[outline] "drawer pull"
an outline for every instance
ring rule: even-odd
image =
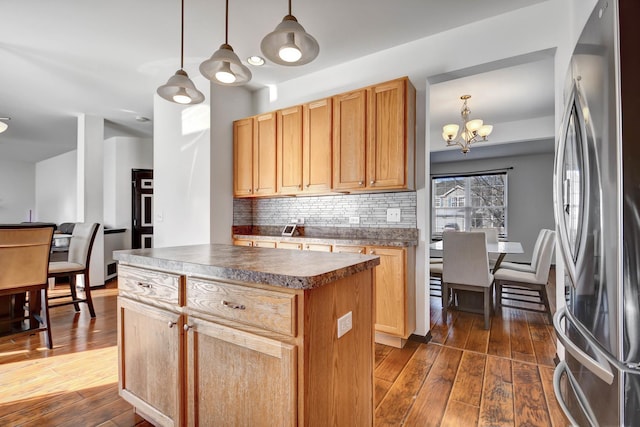
[[[193,327],[190,325],[186,324],[185,323],[183,327],[184,331],[188,331]]]
[[[233,303],[223,300],[222,299],[221,304],[224,306],[228,308],[241,310],[245,310],[246,309],[245,305]]]
[[[145,288],[152,288],[152,285],[150,284],[139,282],[138,281],[138,286]]]
[[[173,328],[177,323],[178,322],[174,322],[170,321],[168,323],[168,327],[171,328]]]

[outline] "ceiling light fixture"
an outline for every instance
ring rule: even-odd
[[[0,117],[0,133],[2,133],[8,129],[8,124],[3,121],[4,120],[11,120],[11,118],[9,117]]]
[[[261,43],[261,49],[266,58],[277,64],[291,66],[304,65],[314,60],[317,56],[319,52],[319,47],[318,43],[314,37],[307,33],[303,27],[291,13],[291,0],[289,0],[289,12],[278,25],[275,30],[264,37]]]
[[[251,80],[252,75],[249,69],[240,60],[228,43],[228,0],[226,0],[225,17],[225,43],[207,60],[202,62],[199,69],[202,75],[215,83],[228,86],[237,86],[242,85]]]
[[[251,65],[257,66],[261,66],[265,64],[265,60],[261,57],[256,55],[248,57],[247,60],[247,62]]]
[[[456,145],[460,146],[463,154],[467,154],[470,150],[471,143],[482,141],[487,141],[487,136],[493,131],[493,126],[483,124],[483,120],[479,119],[469,120],[470,110],[468,107],[467,102],[471,95],[464,95],[459,98],[463,100],[463,105],[461,110],[462,124],[463,131],[460,133],[460,137],[456,140],[460,126],[456,124],[448,124],[444,126],[442,135],[448,146],[452,146]]]
[[[170,77],[166,84],[159,87],[157,90],[158,95],[171,102],[185,105],[190,104],[196,104],[201,103],[204,99],[204,95],[197,89],[184,70],[183,60],[184,40],[184,0],[182,0],[181,17],[181,41],[180,68],[174,75]]]

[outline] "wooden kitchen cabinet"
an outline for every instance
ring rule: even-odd
[[[276,145],[276,113],[268,113],[261,115],[236,121],[233,125],[234,131],[233,139],[234,145],[234,197],[246,197],[272,195],[276,194],[276,164],[277,160]]]
[[[254,189],[253,178],[253,118],[238,120],[233,123],[233,151],[234,173],[234,197],[244,197],[253,196]]]
[[[364,189],[366,185],[366,164],[365,157],[366,153],[367,109],[367,92],[365,88],[351,92],[334,96],[333,101],[333,184],[334,190],[359,189]]]
[[[397,189],[414,188],[413,177],[414,166],[408,162],[414,162],[415,128],[415,90],[408,79],[404,78],[369,87],[367,95],[368,100],[367,121],[367,186],[372,189]]]
[[[332,187],[332,154],[333,150],[332,141],[333,130],[332,125],[333,103],[332,98],[327,98],[303,105],[303,193],[311,193],[330,192]]]
[[[251,247],[255,244],[254,243],[252,240],[248,239],[234,239],[233,241],[233,245],[236,246],[242,246]]]
[[[342,245],[333,245],[332,251],[334,252],[341,253],[354,253],[365,254],[366,252],[366,247],[364,246]]]
[[[281,242],[277,242],[276,247],[281,249],[302,250],[303,246],[302,243],[279,241]]]
[[[303,188],[303,109],[301,105],[277,111],[277,192],[281,194],[294,194],[302,192]]]
[[[380,265],[376,268],[374,273],[375,281],[376,319],[375,323],[376,335],[376,342],[403,348],[407,338],[415,331],[415,283],[414,274],[407,273],[415,271],[415,248],[407,247],[368,246],[366,249],[368,254],[380,256]]]
[[[314,243],[305,243],[303,246],[303,250],[313,251],[326,252],[331,252],[332,250],[332,245],[330,244]]]
[[[410,189],[414,188],[415,112],[415,89],[406,77],[334,97],[334,190],[367,190]]]

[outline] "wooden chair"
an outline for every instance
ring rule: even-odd
[[[45,332],[45,343],[49,349],[53,348],[47,303],[47,274],[52,238],[54,229],[51,225],[44,226],[6,225],[0,227],[0,302],[8,305],[9,309],[3,311],[7,316],[0,321],[1,337],[28,334],[33,334],[41,331]],[[28,294],[28,300],[24,297]]]
[[[501,306],[546,313],[551,320],[552,315],[546,290],[550,268],[551,260],[555,242],[555,232],[548,229],[541,244],[535,264],[536,268],[535,272],[513,270],[508,268],[500,268],[494,273],[496,287],[497,307]],[[502,300],[515,301],[522,303],[534,304],[534,307],[525,304],[513,305],[502,304]],[[535,308],[540,304],[545,308],[542,310]],[[532,295],[530,291],[535,291],[537,295]],[[539,299],[533,299],[537,296]]]
[[[489,330],[490,324],[493,276],[490,272],[485,234],[481,232],[452,232],[443,234],[443,265],[442,288],[442,303],[445,317],[449,299],[449,290],[455,289],[483,293],[483,308],[480,312],[484,315],[484,328]]]
[[[49,263],[49,278],[62,277],[69,277],[70,292],[69,294],[49,296],[48,302],[49,308],[73,304],[76,312],[80,312],[79,303],[86,303],[92,318],[96,317],[91,295],[89,268],[93,244],[99,227],[98,223],[77,223],[74,228],[69,246],[69,255],[67,261],[53,262]],[[84,288],[85,298],[80,298],[77,293],[76,286],[76,277],[80,274],[84,274]],[[51,304],[51,300],[64,299],[70,298],[71,299],[61,302]]]

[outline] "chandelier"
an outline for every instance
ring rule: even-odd
[[[448,146],[453,146],[457,145],[461,147],[461,152],[466,155],[470,150],[471,143],[483,141],[487,141],[487,136],[493,131],[493,126],[483,124],[483,120],[479,119],[469,120],[470,110],[468,107],[467,102],[471,95],[464,95],[460,97],[464,102],[461,110],[462,122],[462,131],[458,138],[458,133],[460,126],[456,124],[448,124],[444,126],[442,135]]]

